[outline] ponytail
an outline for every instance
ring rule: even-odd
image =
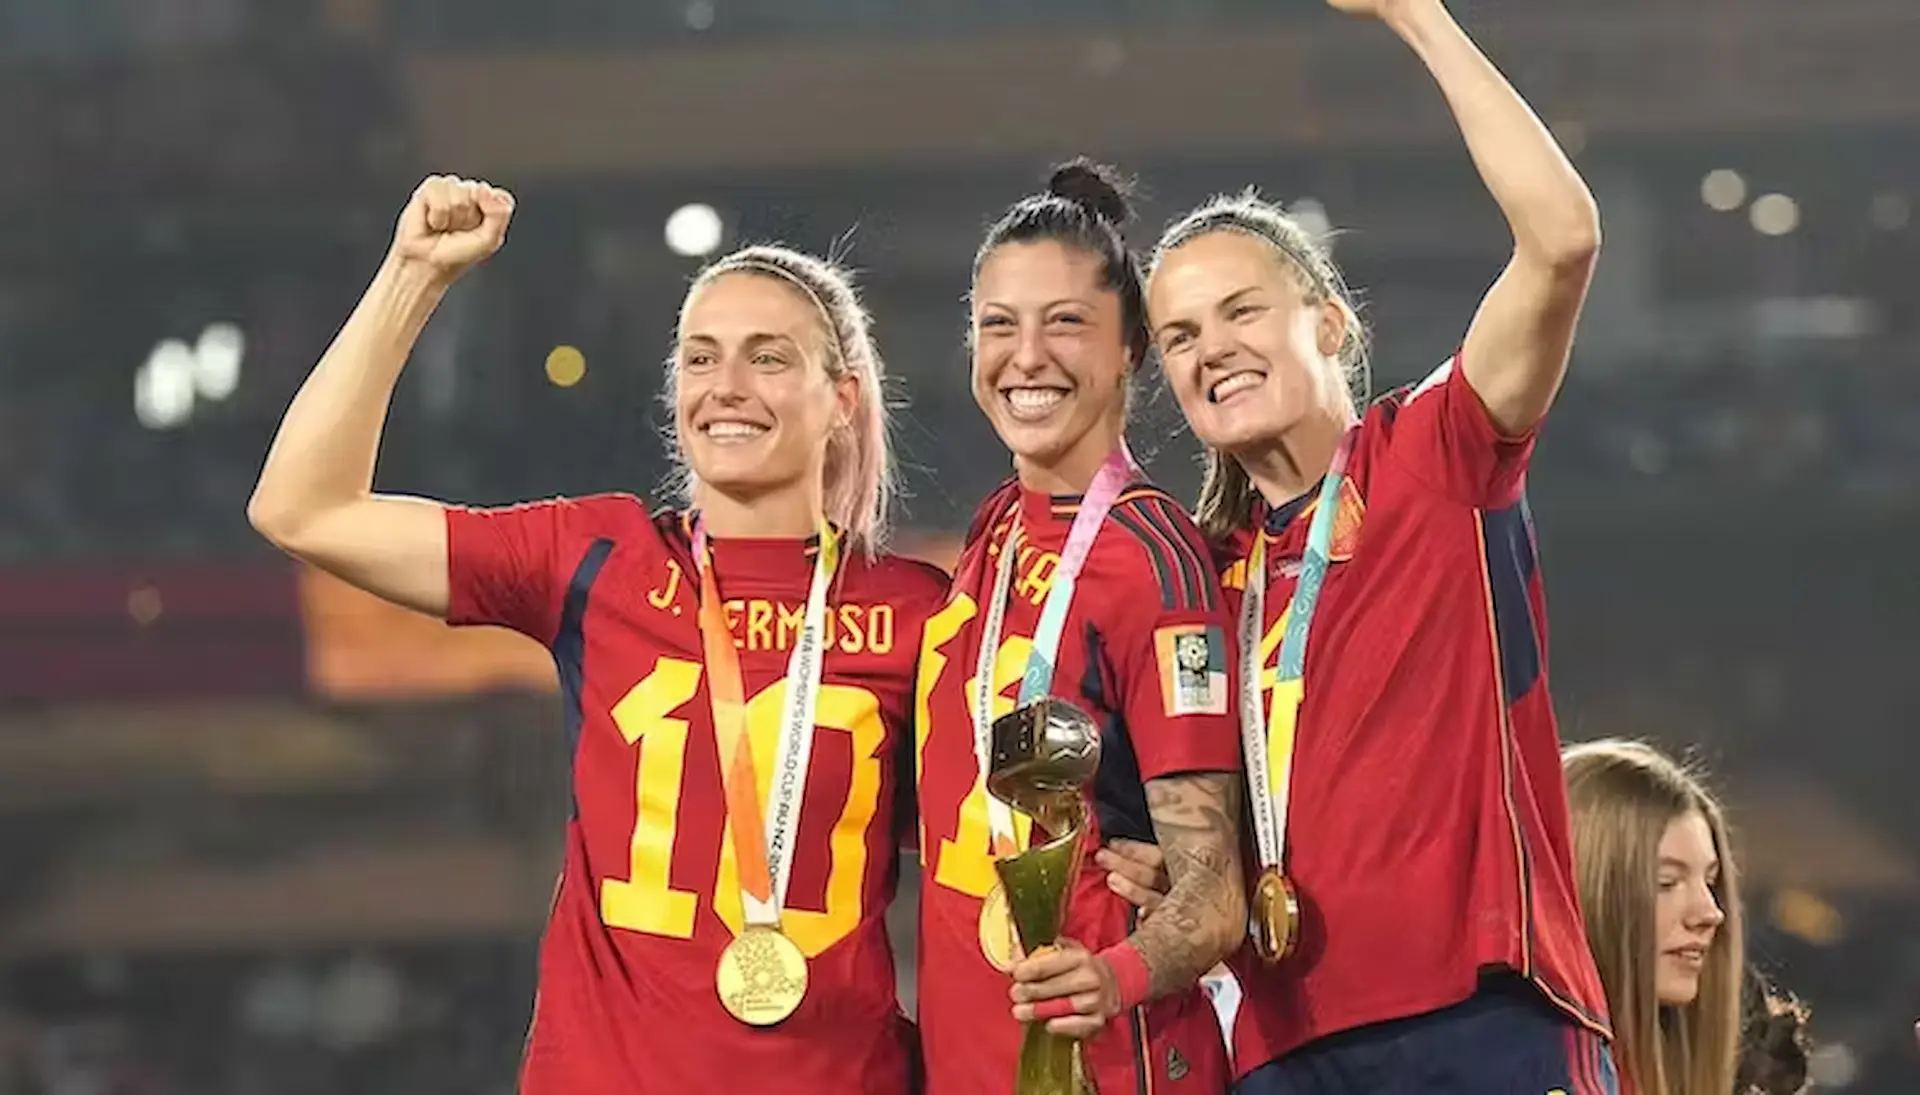
[[[1220,543],[1252,527],[1253,512],[1259,496],[1250,476],[1237,460],[1215,448],[1206,447],[1203,457],[1203,479],[1194,515],[1197,524],[1209,540]]]

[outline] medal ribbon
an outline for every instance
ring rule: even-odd
[[[822,519],[819,528],[819,543],[802,626],[788,661],[780,728],[769,795],[770,826],[758,790],[740,661],[713,573],[712,551],[703,526],[695,519],[692,550],[700,573],[701,591],[698,615],[726,807],[747,925],[778,928],[791,873],[792,853],[810,765],[816,701],[822,676],[827,592],[837,568],[840,547],[835,531]]]
[[[1017,697],[1020,706],[1048,696],[1055,670],[1058,648],[1077,579],[1104,521],[1135,469],[1124,446],[1115,450],[1101,466],[1080,503],[1059,562],[1053,572]],[[976,666],[974,705],[975,752],[980,780],[984,780],[990,760],[997,659],[1016,556],[1023,533],[1016,500],[1014,519],[1001,549],[994,585],[987,605]],[[993,855],[1004,856],[1017,851],[1012,811],[1004,802],[988,795],[988,811]]]
[[[1279,868],[1283,865],[1291,772],[1299,710],[1304,698],[1304,662],[1310,626],[1330,563],[1330,552],[1342,487],[1357,429],[1349,429],[1339,442],[1319,492],[1281,644],[1271,705],[1264,719],[1261,710],[1262,643],[1267,572],[1265,528],[1257,528],[1249,555],[1239,630],[1241,657],[1240,711],[1243,752],[1246,763],[1257,850],[1263,867]]]

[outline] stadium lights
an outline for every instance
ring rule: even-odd
[[[189,422],[197,401],[220,402],[231,396],[238,386],[246,341],[238,325],[222,322],[208,325],[193,345],[175,338],[159,341],[135,375],[134,398],[136,417],[145,428],[156,430],[176,428]]]
[[[1813,1048],[1808,1060],[1808,1077],[1822,1090],[1839,1090],[1850,1086],[1860,1077],[1861,1069],[1858,1057],[1849,1045],[1843,1042],[1831,1041]]]
[[[1577,157],[1586,150],[1588,139],[1587,130],[1582,123],[1569,119],[1564,119],[1550,123],[1548,127],[1551,134],[1568,157]]]
[[[1874,227],[1886,231],[1899,231],[1907,227],[1911,219],[1911,205],[1906,196],[1898,191],[1886,191],[1874,196],[1869,207],[1869,219]]]
[[[1716,169],[1708,173],[1702,180],[1700,190],[1702,202],[1717,212],[1730,212],[1739,208],[1746,198],[1747,189],[1745,180],[1738,172],[1728,169]]]
[[[724,227],[721,217],[713,207],[705,204],[695,203],[681,206],[668,217],[665,226],[665,242],[675,254],[687,257],[702,257],[712,254],[720,246]]]
[[[1302,197],[1286,205],[1287,210],[1303,230],[1324,245],[1330,244],[1333,227],[1327,210],[1323,203],[1312,197]]]
[[[559,388],[570,388],[576,385],[583,379],[586,372],[586,363],[583,352],[571,345],[558,345],[551,350],[545,361],[544,370],[549,383]]]
[[[1749,220],[1755,231],[1763,235],[1774,237],[1784,236],[1794,231],[1799,224],[1799,212],[1797,204],[1789,195],[1770,193],[1756,198],[1749,209]]]

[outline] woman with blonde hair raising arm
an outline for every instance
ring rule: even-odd
[[[424,182],[403,212],[391,251],[365,296],[288,409],[248,510],[255,527],[287,552],[383,598],[454,623],[511,627],[548,647],[560,673],[573,794],[562,868],[541,950],[539,988],[518,1089],[528,1095],[662,1095],[765,1087],[807,1095],[901,1095],[911,1087],[908,1029],[899,1014],[884,917],[896,875],[894,788],[912,739],[913,674],[922,623],[946,591],[937,569],[881,553],[891,475],[880,360],[852,282],[832,264],[779,247],[750,247],[716,261],[696,278],[683,303],[664,381],[686,491],[676,506],[650,514],[640,499],[622,493],[482,510],[372,492],[375,459],[392,392],[416,338],[455,278],[501,246],[513,199],[487,184],[440,177]]]
[[[1512,235],[1512,255],[1468,325],[1461,348],[1422,382],[1362,410],[1355,399],[1367,343],[1344,281],[1321,242],[1281,209],[1252,196],[1218,198],[1180,219],[1161,237],[1149,275],[1148,314],[1169,384],[1208,458],[1196,519],[1217,545],[1246,660],[1239,705],[1255,839],[1249,894],[1259,954],[1235,959],[1245,993],[1232,1030],[1240,1088],[1251,1095],[1393,1091],[1586,1095],[1613,1090],[1604,999],[1575,902],[1568,821],[1545,658],[1545,609],[1524,485],[1536,429],[1558,393],[1599,245],[1598,214],[1588,189],[1540,121],[1438,0],[1328,0],[1332,8],[1377,19],[1409,48],[1433,76]]]

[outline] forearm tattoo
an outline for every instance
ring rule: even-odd
[[[1246,907],[1240,855],[1241,777],[1236,774],[1202,773],[1159,778],[1146,783],[1149,812],[1166,865],[1171,887],[1164,901],[1130,939],[1143,955],[1151,974],[1151,994],[1155,999],[1187,989],[1235,949],[1246,932]]]

